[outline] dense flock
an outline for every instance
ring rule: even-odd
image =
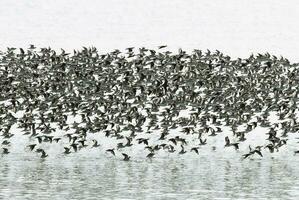
[[[212,153],[224,154],[226,149],[242,158],[262,158],[266,155],[278,154],[283,148],[288,148],[289,142],[294,141],[289,152],[292,156],[299,152],[296,145],[299,128],[298,115],[299,72],[297,63],[291,63],[286,58],[273,56],[267,53],[254,55],[244,59],[234,59],[218,51],[213,52],[197,50],[188,53],[180,49],[176,53],[168,51],[166,46],[161,46],[156,49],[138,48],[128,48],[123,51],[117,50],[102,55],[94,47],[75,50],[70,53],[63,50],[56,51],[49,48],[37,48],[32,45],[27,49],[17,48],[9,48],[5,51],[0,52],[0,140],[2,157],[11,152],[12,138],[26,139],[26,145],[22,149],[27,153],[44,158],[51,158],[50,148],[56,148],[62,155],[75,154],[81,151],[96,151],[108,157],[129,161],[138,156],[148,160],[163,156],[199,155],[208,150]],[[261,138],[258,143],[253,139],[257,137]]]

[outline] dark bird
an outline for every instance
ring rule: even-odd
[[[260,157],[264,157],[263,156],[261,152],[261,150],[256,149],[252,152],[255,153],[257,153]]]
[[[239,148],[239,143],[230,143],[230,141],[227,135],[225,138],[225,147],[234,146],[237,151]]]
[[[71,153],[70,148],[66,147],[64,147],[65,151],[64,150],[64,154],[70,154]]]
[[[71,146],[76,153],[78,151],[78,147],[77,144],[73,143],[69,146]]]
[[[193,151],[197,154],[199,154],[198,147],[194,147],[192,148],[191,149],[191,153]]]
[[[125,161],[129,161],[130,160],[130,156],[126,155],[128,154],[123,153],[122,154],[124,157],[123,161],[124,160]]]
[[[151,152],[152,153],[149,153],[146,157],[150,159],[154,157],[155,154]]]
[[[3,154],[9,154],[10,153],[7,148],[2,148],[3,150]]]
[[[100,145],[100,143],[99,145],[97,140],[91,140],[95,143],[91,146],[94,147],[99,147]]]
[[[186,152],[183,145],[181,145],[181,152],[180,150],[179,154],[185,154]]]
[[[45,158],[48,157],[48,153],[47,155],[45,151],[42,151],[42,153],[41,158]]]
[[[106,152],[110,152],[114,157],[115,155],[114,149],[107,149]]]
[[[2,145],[9,145],[11,143],[7,140],[4,140],[2,143]]]
[[[157,47],[159,48],[157,49],[161,49],[167,47],[167,45],[162,45]]]
[[[60,138],[54,138],[53,141],[55,141],[57,143],[62,139]]]
[[[200,137],[199,141],[200,139],[200,144],[198,145],[206,145],[207,143],[207,139],[202,140]]]
[[[30,151],[33,151],[36,146],[36,144],[33,144],[26,146],[29,147]]]

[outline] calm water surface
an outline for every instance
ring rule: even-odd
[[[237,158],[223,158],[215,156],[209,157],[199,157],[157,158],[151,161],[137,160],[126,162],[116,159],[99,156],[95,157],[85,156],[72,156],[60,158],[50,158],[43,160],[33,157],[11,156],[1,157],[0,170],[0,199],[124,199],[237,199],[270,199],[298,199],[299,181],[298,182],[299,171],[298,166],[299,162],[298,158],[284,160],[280,159],[246,160],[242,161]]]

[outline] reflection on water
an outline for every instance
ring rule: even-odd
[[[143,160],[126,162],[111,158],[72,157],[60,158],[51,158],[44,160],[29,157],[13,156],[1,157],[0,172],[0,199],[115,199],[222,199],[231,198],[252,199],[256,197],[262,198],[297,199],[299,186],[298,175],[299,175],[298,162],[297,158],[285,160],[279,159],[255,160],[223,159],[215,157],[209,158],[205,157],[191,158],[186,157],[155,159],[148,161]]]

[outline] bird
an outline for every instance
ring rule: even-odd
[[[257,146],[253,151],[249,145],[250,152],[249,150],[249,153],[247,153],[243,155],[243,159],[245,159],[252,155],[256,153],[257,154],[261,157],[263,157],[262,153],[261,152],[261,147],[259,146]]]
[[[256,149],[252,152],[255,153],[257,153],[260,157],[264,157],[263,156],[260,150]]]
[[[125,161],[129,161],[130,160],[130,156],[126,155],[128,154],[122,153],[123,157],[124,156],[123,160]]]
[[[48,157],[48,154],[45,153],[45,151],[42,151],[42,153],[41,158],[45,158]]]
[[[64,147],[65,151],[64,150],[64,154],[70,154],[71,153],[70,148],[66,147]]]
[[[199,141],[200,139],[200,144],[198,145],[206,145],[207,143],[207,139],[202,140],[200,137]]]
[[[254,153],[250,152],[248,153],[247,153],[243,155],[243,159],[245,159],[252,155]]]
[[[159,48],[157,49],[161,49],[167,47],[167,45],[162,45],[157,47]]]
[[[2,145],[9,145],[11,143],[7,140],[4,140],[2,143]]]
[[[152,153],[149,153],[146,157],[150,159],[154,157],[155,154],[151,152]]]
[[[43,149],[39,148],[37,149],[36,150],[37,153],[41,153],[41,158],[45,158],[48,157],[48,153],[47,155],[46,153]]]
[[[237,151],[239,148],[239,143],[230,143],[229,137],[227,135],[225,138],[225,147],[234,146]]]
[[[106,152],[110,152],[114,157],[115,155],[114,148],[110,149],[107,149]]]
[[[57,143],[62,139],[60,138],[54,138],[53,141],[55,141]]]
[[[94,147],[99,147],[100,145],[100,143],[99,145],[97,140],[91,140],[95,143],[91,146]]]
[[[9,154],[10,153],[8,149],[3,147],[2,150],[3,148],[3,154]]]
[[[26,146],[29,147],[30,151],[33,151],[36,146],[36,144],[33,144]]]
[[[71,146],[76,153],[78,150],[77,144],[73,143],[69,146]]]
[[[181,145],[181,152],[180,150],[179,154],[185,154],[186,152],[183,145]]]
[[[213,150],[221,150],[217,141],[224,136],[224,148],[234,147],[238,151],[242,151],[240,147],[246,143],[255,144],[246,137],[261,126],[269,131],[258,133],[266,136],[265,145],[253,148],[240,155],[245,159],[255,155],[262,158],[266,148],[272,154],[279,153],[280,148],[290,147],[291,134],[299,131],[299,123],[297,117],[299,92],[295,89],[298,84],[297,75],[297,63],[291,63],[288,59],[267,53],[252,55],[248,58],[233,58],[217,50],[215,52],[198,50],[188,53],[181,49],[176,53],[161,50],[168,45],[159,45],[157,50],[141,47],[138,52],[134,52],[134,47],[128,47],[123,54],[119,49],[101,55],[95,47],[83,47],[72,54],[63,49],[56,51],[50,48],[40,48],[30,45],[27,49],[11,47],[1,53],[0,86],[1,99],[6,105],[0,107],[0,129],[4,154],[9,152],[8,147],[15,144],[9,139],[20,135],[13,133],[15,124],[29,142],[24,145],[31,151],[40,153],[43,158],[47,156],[43,146],[57,148],[61,143],[65,146],[61,151],[62,155],[100,146],[97,136],[113,141],[110,149],[97,148],[98,151],[104,151],[114,156],[141,146],[145,157],[153,157],[160,151],[164,151],[168,154],[192,152],[199,154],[199,147],[206,145],[208,139]],[[277,115],[279,122],[273,122],[270,118],[272,113]],[[225,128],[230,128],[233,133],[231,137]],[[299,152],[294,151],[294,156]]]
[[[199,154],[198,147],[194,147],[192,148],[191,149],[191,153],[193,151],[197,154]]]

